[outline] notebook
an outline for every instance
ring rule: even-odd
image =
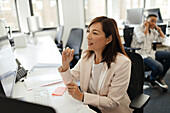
[[[45,68],[35,68],[34,71],[30,72],[27,76],[27,77],[24,81],[28,90],[42,86],[49,85],[57,83],[62,82],[62,78],[56,67],[49,67]]]

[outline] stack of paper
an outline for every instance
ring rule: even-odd
[[[63,81],[62,80],[61,76],[56,67],[46,67],[42,68],[34,68],[34,70],[28,74],[26,79],[24,81],[28,90],[42,86],[48,85],[56,83]]]

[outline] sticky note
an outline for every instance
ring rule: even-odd
[[[57,96],[62,96],[65,91],[67,88],[68,87],[59,87],[51,94]]]

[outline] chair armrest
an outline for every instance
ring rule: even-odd
[[[150,96],[143,93],[133,99],[131,103],[130,104],[130,108],[135,109],[139,109],[144,107],[148,102],[150,98]]]
[[[153,46],[153,50],[157,51],[156,50],[156,46],[159,44],[162,44],[162,42],[158,42],[154,41],[153,43],[152,41]]]
[[[136,50],[140,50],[142,48],[134,48],[128,47],[124,47],[125,50],[135,52]]]

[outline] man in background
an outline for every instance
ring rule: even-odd
[[[149,67],[152,71],[150,76],[147,77],[148,81],[149,81],[150,85],[154,87],[156,85],[157,85],[163,88],[168,89],[168,87],[164,81],[163,78],[168,70],[170,66],[170,52],[166,51],[154,51],[152,48],[152,42],[160,40],[160,38],[165,38],[165,36],[161,29],[161,28],[156,25],[157,20],[157,16],[154,14],[150,14],[149,16],[148,14],[147,20],[141,25],[137,26],[134,30],[134,34],[132,43],[132,47],[139,47],[142,49],[137,51],[137,52],[143,56],[145,66]]]

